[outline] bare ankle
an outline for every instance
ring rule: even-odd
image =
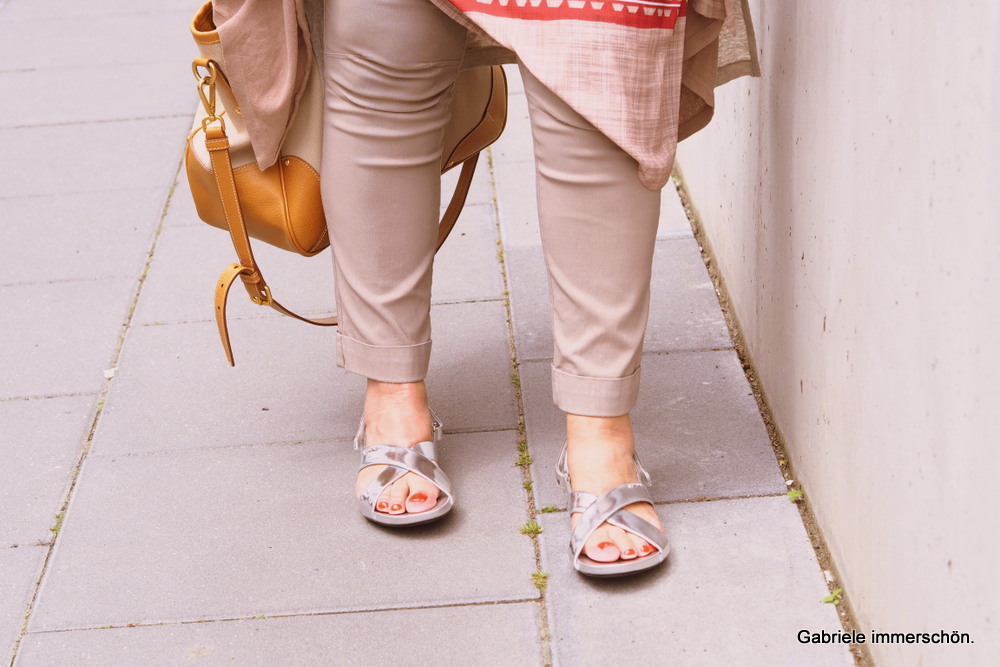
[[[572,449],[576,445],[598,445],[609,446],[622,445],[630,448],[634,447],[634,437],[629,414],[613,417],[593,417],[570,414],[566,414],[567,439]]]
[[[389,383],[368,379],[365,404],[365,421],[369,439],[400,446],[408,446],[430,438],[432,433],[431,419],[428,404],[426,388],[423,381],[407,383]]]

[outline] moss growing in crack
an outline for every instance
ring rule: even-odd
[[[510,377],[511,382],[515,389],[520,390],[521,388],[521,381],[518,373],[512,373]]]
[[[544,593],[547,587],[549,574],[539,571],[535,571],[532,575],[532,580],[535,586],[540,592]]]
[[[803,498],[803,491],[794,489],[788,491],[786,495],[791,502],[796,503],[800,502]]]
[[[56,517],[55,523],[50,529],[53,535],[54,536],[58,535],[61,529],[63,523],[64,517],[64,512],[60,512]]]
[[[519,453],[524,453],[528,452],[528,444],[526,440],[522,440],[517,443],[517,448]]]
[[[522,534],[534,537],[542,533],[543,531],[542,527],[536,521],[532,520],[521,526],[520,531]]]
[[[529,481],[524,481],[522,487],[526,490],[530,491],[533,489],[533,485],[532,481],[528,480]]]
[[[553,505],[549,505],[541,508],[539,513],[551,513],[558,512],[559,508]]]
[[[533,458],[531,454],[527,452],[521,452],[516,459],[515,465],[521,467],[525,467],[529,466],[533,462]]]

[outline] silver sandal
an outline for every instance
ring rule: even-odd
[[[362,515],[373,522],[389,526],[409,526],[427,523],[443,516],[452,509],[454,502],[449,480],[436,462],[436,445],[441,439],[443,425],[432,411],[433,441],[423,441],[409,448],[383,444],[365,446],[365,424],[363,415],[354,442],[354,447],[362,453],[359,470],[372,465],[388,466],[370,482],[358,498],[359,506]],[[418,475],[435,485],[440,492],[435,508],[422,512],[399,514],[395,515],[377,511],[376,504],[379,497],[388,486],[408,472]]]
[[[569,493],[571,501],[570,514],[582,514],[569,540],[575,570],[585,575],[599,577],[619,576],[646,570],[657,566],[667,558],[669,548],[665,532],[646,520],[622,508],[630,504],[640,502],[654,504],[650,493],[651,480],[649,474],[642,466],[636,453],[633,457],[639,481],[620,485],[598,496],[591,493],[571,490],[568,466],[568,447],[564,445],[556,470],[557,482]],[[608,563],[596,561],[584,555],[583,551],[587,540],[600,525],[605,522],[618,527],[641,538],[656,548],[656,552],[629,560],[620,560]]]

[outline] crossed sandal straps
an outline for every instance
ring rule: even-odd
[[[581,514],[569,541],[574,568],[582,574],[598,577],[624,575],[652,568],[663,562],[670,551],[665,532],[650,522],[623,508],[633,503],[643,502],[653,504],[650,492],[651,478],[634,453],[633,458],[639,481],[620,485],[598,496],[584,491],[571,491],[567,458],[569,454],[565,444],[557,466],[557,481],[570,495],[570,514]],[[618,527],[645,540],[657,549],[654,553],[631,560],[621,560],[609,563],[596,561],[584,555],[584,548],[589,537],[604,523]]]
[[[443,425],[432,411],[433,440],[420,442],[409,448],[385,444],[367,446],[365,442],[365,423],[363,415],[354,442],[354,447],[361,452],[360,470],[373,465],[387,465],[365,488],[358,498],[359,506],[362,515],[373,522],[389,526],[410,526],[426,523],[442,517],[452,509],[454,502],[449,479],[437,464],[436,446],[441,440]],[[387,488],[406,473],[413,473],[427,480],[438,488],[439,494],[436,506],[425,512],[390,514],[376,511],[377,500]]]

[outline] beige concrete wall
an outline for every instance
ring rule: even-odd
[[[962,647],[876,646],[873,652],[879,665],[994,664],[1000,654],[1000,536],[1000,53],[1000,2],[979,0],[961,5],[895,0],[873,4],[751,0],[764,72],[762,79],[732,83],[720,92],[716,119],[707,130],[682,144],[679,162],[735,307],[738,320],[795,469],[823,529],[863,629],[899,632],[954,630],[970,633],[976,644]]]

